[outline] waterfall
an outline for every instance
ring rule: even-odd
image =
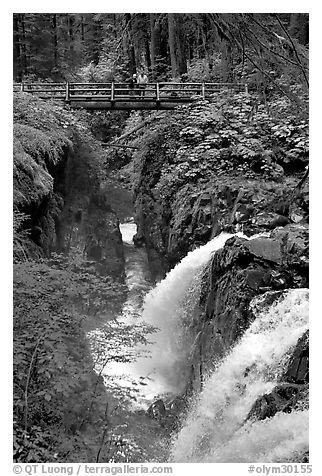
[[[245,421],[252,406],[258,397],[272,390],[279,380],[288,361],[290,353],[308,327],[308,289],[296,289],[289,291],[276,303],[267,310],[260,313],[244,335],[209,378],[199,396],[193,404],[182,428],[173,444],[172,453],[172,460],[176,462],[274,462],[291,460],[295,462],[297,456],[308,449],[308,411],[304,409],[295,411],[290,414],[277,414],[271,419],[253,422]]]
[[[190,408],[179,432],[172,441],[170,462],[297,462],[308,449],[308,411],[305,396],[291,413],[277,413],[271,418],[260,421],[248,418],[249,412],[259,397],[273,390],[280,381],[298,340],[308,328],[308,289],[294,289],[285,292],[270,308],[260,306],[261,295],[253,301],[253,311],[256,317],[252,324],[222,361],[217,363],[216,368],[205,383],[203,389],[190,403]],[[121,225],[122,233],[127,252],[127,283],[129,288],[128,299],[116,324],[130,325],[126,331],[128,335],[131,327],[154,330],[148,337],[149,344],[141,343],[124,349],[131,354],[130,358],[108,362],[104,371],[103,376],[125,388],[133,400],[133,408],[145,409],[159,396],[165,400],[181,393],[186,386],[194,345],[194,325],[200,318],[199,300],[207,266],[213,253],[223,247],[228,238],[236,235],[222,234],[199,248],[192,251],[152,289],[145,296],[141,313],[142,296],[151,286],[145,276],[146,260],[133,245],[132,238],[135,231],[133,223]]]
[[[223,233],[204,245],[188,253],[167,275],[157,286],[146,295],[143,308],[142,319],[159,330],[152,337],[151,354],[150,359],[138,362],[142,374],[151,376],[162,383],[164,390],[176,394],[183,390],[186,383],[187,362],[189,358],[189,354],[193,346],[192,337],[189,332],[189,326],[198,310],[201,282],[201,273],[215,251],[223,247],[227,239],[235,235]]]
[[[134,222],[132,218],[129,219],[132,221],[128,221],[119,225],[120,233],[121,231],[122,239],[123,243],[130,244],[128,245],[133,245],[133,238],[137,231],[137,226]]]
[[[275,463],[284,462],[298,462],[308,449],[309,434],[308,433],[308,425],[309,413],[307,409],[303,411],[294,411],[290,414],[286,413],[278,413],[272,418],[247,424],[240,430],[236,432],[228,442],[215,450],[213,454],[209,455],[204,462],[229,462],[236,463],[259,462]]]

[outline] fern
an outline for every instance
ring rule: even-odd
[[[13,254],[14,262],[22,261],[26,261],[31,258],[30,253],[28,249],[30,230],[23,228],[24,223],[29,219],[28,215],[15,209],[13,215]]]

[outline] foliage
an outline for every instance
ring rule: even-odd
[[[20,212],[16,209],[14,209],[13,218],[13,256],[14,262],[26,260],[30,257],[27,252],[29,240],[29,230],[23,229],[23,225],[29,217],[24,213]]]
[[[78,72],[78,76],[80,80],[84,82],[88,82],[107,83],[113,81],[121,81],[123,72],[121,67],[115,67],[113,60],[109,58],[102,58],[97,65],[93,62],[92,62],[80,68]]]
[[[25,131],[33,132],[27,128],[38,129],[40,135],[39,140],[46,150],[51,147],[55,149],[53,158],[57,158],[57,154],[61,154],[62,148],[72,146],[72,140],[75,134],[81,139],[95,147],[95,143],[89,129],[89,121],[90,115],[83,111],[73,111],[61,105],[53,100],[42,100],[31,94],[25,93],[15,93],[13,104],[13,120],[15,124],[20,124],[20,126],[27,126]],[[45,139],[41,133],[45,133],[48,137],[47,140],[52,142],[46,143]],[[33,131],[35,135],[38,132]],[[38,146],[36,141],[35,146]]]
[[[94,111],[88,119],[89,126],[92,133],[98,140],[102,140],[103,142],[107,142],[112,139],[119,135],[123,132],[125,122],[129,116],[129,111]]]
[[[213,82],[211,81],[219,82],[220,78],[221,58],[219,53],[215,53],[207,58],[195,58],[190,61],[187,74],[190,81],[195,82]]]
[[[79,190],[86,201],[85,194],[90,195],[99,189],[101,180],[105,178],[105,171],[103,165],[109,152],[102,149],[93,134],[93,117],[84,111],[71,111],[59,105],[53,101],[44,101],[25,93],[17,93],[14,98],[14,134],[13,141],[14,163],[14,203],[18,212],[26,213],[29,217],[22,224],[20,232],[29,227],[29,231],[20,242],[28,256],[38,256],[41,246],[44,252],[48,252],[55,234],[55,222],[61,211],[68,196]],[[33,230],[42,235],[35,245],[28,248],[28,239],[35,241]],[[108,118],[107,123],[112,121]]]
[[[44,280],[48,282],[49,289],[46,288],[46,284],[44,281],[44,288],[48,291],[55,294],[56,290],[60,293],[65,291],[64,299],[68,299],[72,305],[76,306],[78,311],[85,315],[95,315],[102,312],[115,301],[118,302],[119,292],[125,292],[125,286],[118,282],[114,282],[110,276],[101,276],[97,274],[95,261],[85,260],[75,252],[67,256],[56,253],[52,253],[48,263],[52,268],[45,267],[43,274]]]
[[[132,144],[137,147],[131,167],[130,183],[141,190],[150,189],[154,196],[171,205],[173,198],[183,206],[190,200],[189,187],[209,183],[219,175],[280,181],[285,174],[303,171],[308,162],[307,85],[308,54],[303,30],[292,15],[246,14],[14,14],[14,63],[16,79],[73,80],[108,82],[112,80],[123,81],[140,67],[150,71],[152,79],[169,80],[171,66],[173,75],[186,72],[184,79],[195,81],[248,81],[251,94],[225,92],[214,95],[212,101],[199,101],[170,113],[157,112],[150,114],[148,131],[140,130]],[[99,193],[106,163],[129,161],[130,151],[102,149],[95,138],[106,141],[120,133],[127,115],[121,114],[74,112],[51,101],[45,102],[25,93],[18,93],[14,101],[14,246],[15,270],[14,295],[14,403],[15,459],[20,462],[59,461],[94,461],[100,457],[105,461],[128,461],[128,448],[133,454],[139,452],[124,429],[125,423],[121,414],[117,436],[113,434],[111,401],[102,385],[102,370],[108,361],[127,362],[133,359],[133,345],[145,342],[148,328],[109,321],[100,332],[93,330],[93,320],[106,318],[107,310],[114,316],[125,288],[96,273],[94,262],[53,254],[49,260],[30,261],[30,240],[41,224],[49,238],[55,228],[55,221],[67,197],[78,191],[83,204],[90,203],[92,195]],[[125,129],[126,133],[147,117],[144,113],[130,115]],[[124,392],[108,381],[112,394],[119,392],[117,405],[124,405]],[[175,15],[173,38],[169,38],[169,15]],[[90,328],[90,344],[96,358],[93,362],[84,330]],[[73,217],[75,210],[70,206],[65,216]],[[165,223],[171,214],[171,207],[167,208]],[[180,211],[175,220],[186,219]]]
[[[15,265],[14,272],[14,395],[15,460],[21,462],[37,462],[75,460],[79,457],[86,461],[95,461],[97,446],[104,428],[107,423],[106,414],[107,395],[103,389],[101,377],[94,374],[94,365],[98,372],[105,360],[105,349],[96,348],[97,355],[96,364],[92,360],[83,329],[84,320],[87,316],[107,308],[120,299],[120,293],[124,292],[124,285],[114,283],[110,278],[97,276],[89,262],[77,264],[60,255],[54,255],[50,261],[43,260],[39,262],[27,261]],[[129,345],[136,334],[131,337],[130,329],[120,329],[110,326],[106,330],[106,338],[111,340],[109,359],[126,360],[117,350],[123,341],[122,336],[127,336]],[[88,434],[93,425],[96,435],[88,439]]]
[[[258,176],[275,180],[281,180],[284,174],[303,171],[308,162],[308,123],[306,119],[299,116],[289,100],[278,97],[267,104],[258,102],[254,95],[242,93],[234,94],[224,92],[219,94],[210,102],[198,102],[180,108],[174,113],[161,116],[157,112],[149,128],[142,137],[132,144],[140,144],[141,149],[134,154],[134,173],[135,177],[143,167],[149,167],[149,157],[153,156],[153,171],[154,193],[165,198],[169,197],[185,184],[208,180],[222,174],[241,174],[246,178],[254,178]],[[136,187],[141,185],[136,181]]]
[[[55,134],[54,132],[50,135],[47,133],[24,124],[14,124],[14,134],[15,140],[19,141],[25,153],[32,156],[38,164],[45,165],[45,158],[47,158],[48,162],[52,164],[56,164],[62,155],[64,145],[66,145],[67,141],[63,142],[62,138]]]
[[[66,120],[64,113],[54,104],[52,109],[49,105],[38,100],[30,95],[24,94],[15,94],[13,115],[14,121],[14,200],[17,205],[25,205],[34,201],[38,201],[41,196],[48,195],[53,189],[53,179],[48,172],[48,167],[57,163],[62,156],[64,148],[73,146],[63,126]]]
[[[171,80],[171,68],[169,64],[168,63],[166,58],[160,56],[156,56],[154,66],[151,65],[148,69],[148,76],[151,77],[151,81],[167,82],[167,81]]]

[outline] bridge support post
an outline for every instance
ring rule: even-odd
[[[159,83],[156,83],[156,101],[160,101],[160,96]]]
[[[205,83],[202,83],[202,97],[204,101],[205,99]]]
[[[114,101],[115,90],[115,86],[113,81],[111,84],[111,101]]]
[[[25,87],[23,80],[21,83],[20,90],[21,88],[21,92],[24,92],[24,85]]]
[[[70,97],[70,90],[69,83],[67,80],[66,85],[66,93],[65,100],[68,101],[69,101]]]

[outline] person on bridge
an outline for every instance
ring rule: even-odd
[[[144,71],[141,71],[138,76],[137,81],[139,88],[140,89],[141,89],[140,95],[142,99],[144,97],[145,93],[146,84],[148,83],[148,78]]]
[[[135,74],[133,74],[129,81],[129,83],[130,95],[134,95],[135,92],[134,91],[135,84],[137,83],[137,75]]]

